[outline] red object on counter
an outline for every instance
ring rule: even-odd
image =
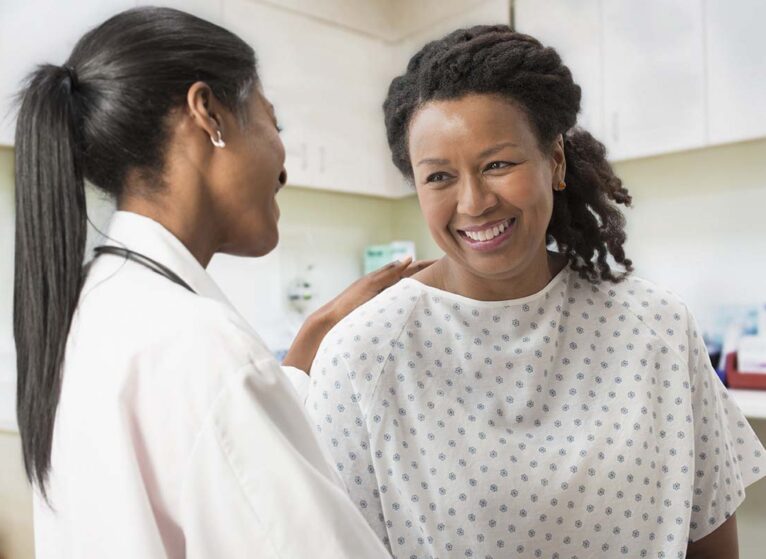
[[[735,351],[726,355],[726,377],[727,385],[732,388],[751,389],[766,389],[766,374],[742,372],[737,370],[737,355]]]

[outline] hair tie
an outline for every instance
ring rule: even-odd
[[[62,67],[66,73],[70,83],[70,90],[74,90],[78,87],[79,83],[77,75],[75,68],[69,65],[65,65]]]

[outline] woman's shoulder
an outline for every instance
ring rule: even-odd
[[[598,299],[597,304],[606,309],[605,318],[619,330],[632,329],[634,335],[640,332],[686,359],[691,341],[699,337],[695,320],[683,299],[673,291],[638,276],[631,274],[620,282],[591,284],[587,288]]]
[[[574,290],[587,290],[604,301],[601,302],[608,308],[614,308],[632,312],[642,319],[660,313],[669,313],[676,314],[686,317],[689,312],[686,304],[680,296],[671,290],[639,276],[631,274],[618,282],[608,282],[592,283],[578,278],[574,280],[573,285]]]
[[[403,279],[360,306],[339,322],[327,335],[319,348],[318,357],[342,355],[349,359],[364,357],[373,351],[381,355],[395,347],[399,339],[403,334],[423,294],[419,282],[409,279]]]
[[[423,295],[422,285],[414,280],[407,278],[401,280],[392,286],[386,289],[353,311],[339,323],[340,329],[353,330],[360,327],[377,331],[387,331],[404,326]]]

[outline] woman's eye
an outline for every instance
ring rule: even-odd
[[[510,166],[511,164],[510,162],[504,161],[494,161],[487,165],[487,166],[485,170],[496,170],[505,168]]]
[[[282,133],[284,129],[283,128],[283,127],[278,124],[276,124],[276,129],[278,133]]]
[[[436,182],[443,182],[449,178],[449,174],[442,172],[437,172],[431,174],[427,176],[426,181],[427,183]]]

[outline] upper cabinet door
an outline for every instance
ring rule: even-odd
[[[704,6],[708,68],[707,76],[709,141],[714,144],[743,140],[766,136],[766,111],[763,107],[766,97],[766,34],[763,27],[766,22],[766,2],[762,0],[737,0],[733,1],[705,0]]]
[[[581,112],[578,116],[578,124],[599,139],[603,139],[602,53],[601,49],[602,39],[600,0],[516,0],[514,11],[515,27],[517,31],[534,36],[545,45],[555,48],[573,74],[574,81],[582,88]]]
[[[223,24],[254,46],[259,62],[259,72],[266,94],[275,106],[278,118],[284,129],[282,136],[285,145],[288,183],[292,185],[387,197],[399,195],[390,178],[381,105],[386,92],[376,64],[386,60],[388,46],[379,40],[271,5],[250,0],[224,0]]]
[[[75,4],[58,0],[28,0],[19,2],[3,1],[0,7],[0,145],[14,145],[16,105],[13,100],[21,88],[24,80],[39,64],[49,63],[59,65],[65,62],[78,39],[87,31],[118,12],[135,6],[135,0],[78,0]]]
[[[274,106],[277,119],[283,130],[281,135],[286,151],[286,167],[288,174],[288,183],[293,185],[310,186],[315,182],[315,173],[318,166],[318,155],[311,144],[310,125],[313,112],[312,105],[313,78],[309,51],[305,53],[305,38],[310,31],[307,27],[311,25],[308,19],[276,7],[248,0],[226,0],[223,5],[223,25],[249,43],[255,50],[260,81],[267,98]]]
[[[705,146],[704,71],[703,33],[701,0],[610,0],[602,2],[604,69],[604,95],[606,142],[612,159],[633,158]]]

